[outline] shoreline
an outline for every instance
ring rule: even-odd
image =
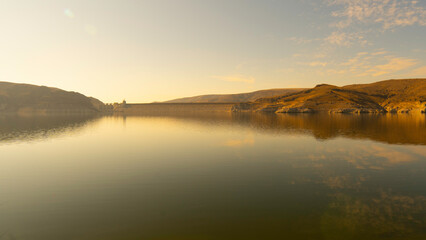
[[[197,112],[201,113],[210,112],[221,112],[242,113],[246,112],[251,113],[263,113],[286,114],[305,114],[309,113],[312,114],[316,113],[363,114],[426,114],[426,109],[414,108],[409,109],[407,108],[401,108],[395,111],[388,111],[384,109],[358,108],[345,108],[323,109],[318,109],[295,107],[287,107],[279,105],[266,106],[262,104],[246,102],[248,103],[148,103],[116,104],[111,110],[112,113],[144,113],[165,112],[169,113],[178,112],[180,113],[185,112],[190,112],[192,113]]]

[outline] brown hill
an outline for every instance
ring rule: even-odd
[[[378,82],[370,84],[366,84],[350,85],[342,88],[365,93],[375,98],[376,102],[386,109],[386,111],[392,112],[399,111],[409,111],[415,109],[425,109],[426,99],[426,79],[404,79],[400,80],[390,80]]]
[[[0,113],[93,113],[101,111],[105,105],[102,102],[94,98],[88,97],[76,92],[70,92],[55,88],[25,84],[20,84],[5,82],[0,82]]]
[[[288,94],[301,91],[306,89],[300,88],[286,88],[284,89],[274,89],[262,90],[248,93],[232,94],[223,94],[203,95],[192,97],[181,98],[168,101],[165,103],[234,103],[247,102],[251,102],[255,101],[260,98],[270,97]]]
[[[318,112],[319,111],[340,112],[344,113],[349,112],[408,112],[412,111],[417,112],[424,112],[426,109],[426,79],[404,79],[402,80],[390,80],[367,84],[350,85],[342,87],[324,84],[318,85],[314,88],[286,95],[259,99],[253,103],[236,105],[233,111],[248,110],[255,110],[282,113]]]

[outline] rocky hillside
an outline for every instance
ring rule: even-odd
[[[25,84],[20,84],[5,82],[0,82],[0,113],[93,113],[102,111],[105,105],[100,101],[94,98],[88,97],[76,92],[70,92],[55,88]]]
[[[298,113],[327,111],[330,112],[353,113],[372,112],[426,112],[426,79],[404,79],[402,80],[390,80],[367,84],[350,85],[342,87],[324,84],[318,85],[314,88],[294,93],[268,98],[262,98],[251,103],[239,104],[234,106],[234,111],[249,110],[283,113]]]
[[[225,94],[203,95],[193,97],[181,98],[173,100],[168,101],[165,103],[234,103],[247,102],[251,102],[255,101],[260,98],[271,97],[297,92],[305,90],[301,88],[286,88],[284,89],[274,89],[262,90],[248,93],[232,94]]]

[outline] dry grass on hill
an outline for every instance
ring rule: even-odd
[[[367,84],[350,85],[342,87],[324,84],[318,85],[314,88],[298,92],[270,98],[261,98],[256,101],[261,110],[279,112],[310,112],[321,111],[344,112],[395,112],[424,111],[426,107],[426,79],[404,79],[402,80],[390,80]]]

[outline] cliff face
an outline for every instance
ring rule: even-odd
[[[55,88],[51,88],[43,86],[38,86],[26,84],[19,84],[4,82],[0,82],[0,113],[29,113],[27,114],[36,113],[94,113],[102,111],[105,105],[100,101],[94,98],[87,97],[79,93],[66,91]]]
[[[350,85],[342,87],[324,84],[318,85],[314,88],[298,92],[270,98],[263,98],[259,99],[253,103],[236,105],[232,110],[237,111],[245,110],[284,113],[330,112],[351,113],[359,113],[368,112],[372,113],[385,112],[426,112],[426,79],[406,79],[402,80],[390,80],[369,84]]]

